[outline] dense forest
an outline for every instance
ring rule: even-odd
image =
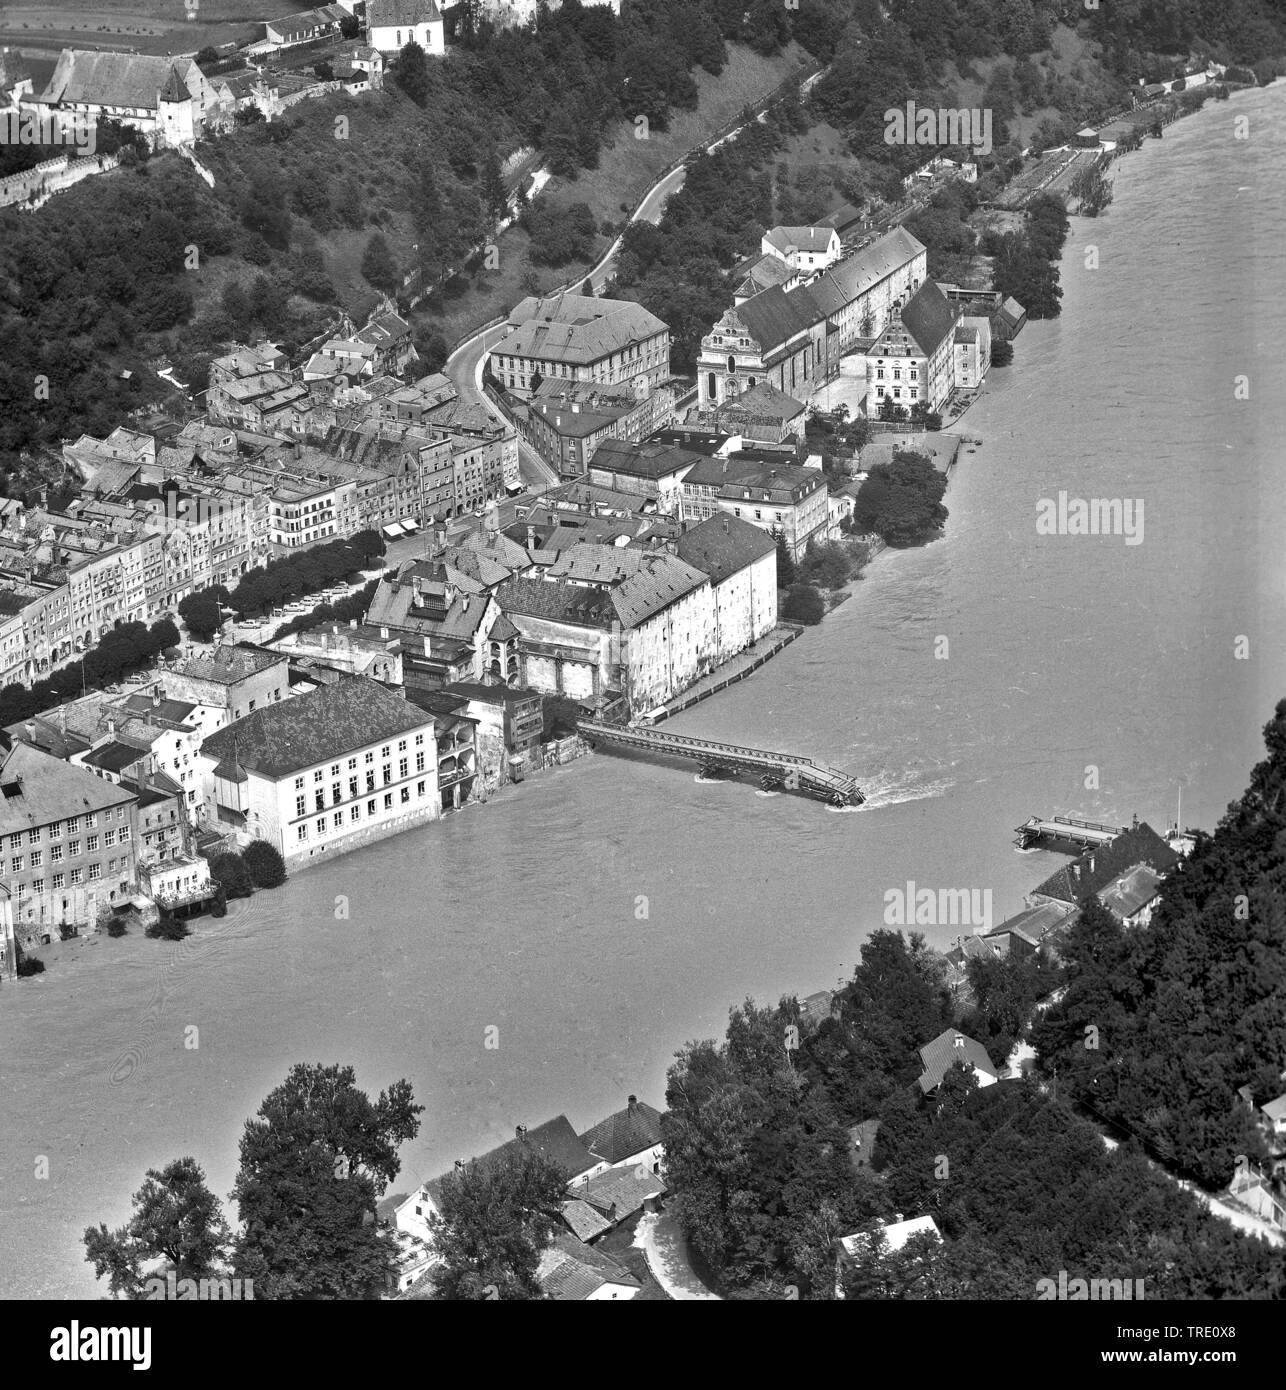
[[[209,358],[231,340],[266,336],[293,350],[335,323],[340,303],[353,311],[417,272],[432,294],[415,326],[426,363],[439,366],[448,344],[432,322],[433,307],[486,272],[480,263],[448,275],[487,231],[503,201],[502,162],[528,148],[564,179],[595,166],[605,138],[642,114],[657,128],[695,101],[694,72],[721,73],[731,43],[768,55],[793,42],[831,68],[805,105],[788,102],[762,141],[741,141],[747,151],[692,173],[690,197],[676,200],[656,239],[639,232],[622,267],[620,286],[674,324],[677,370],[690,369],[697,339],[729,297],[720,272],[757,243],[760,226],[776,215],[803,216],[819,191],[774,177],[768,159],[793,134],[822,118],[845,133],[856,163],[835,194],[889,198],[917,152],[884,142],[883,112],[891,103],[947,101],[975,63],[991,68],[986,97],[1000,112],[1055,109],[1067,122],[1122,97],[1126,83],[1200,50],[1271,73],[1286,43],[1282,8],[1262,0],[1181,0],[1163,7],[1133,3],[1084,12],[1059,0],[810,0],[794,9],[775,0],[626,0],[621,15],[569,1],[526,28],[497,30],[471,3],[457,10],[449,56],[429,62],[410,49],[394,62],[383,94],[305,102],[271,123],[246,114],[232,133],[199,141],[196,152],[217,180],[210,190],[181,159],[125,148],[126,171],[84,181],[35,212],[0,211],[0,467],[11,473],[23,453],[85,431],[102,435],[134,408],[169,391],[151,371],[167,358],[194,389],[202,388]],[[575,207],[535,210],[525,218],[532,264],[561,265],[586,255],[595,234]],[[1035,63],[1058,24],[1074,23],[1106,47],[1074,80]],[[1014,155],[1001,130],[980,182],[1007,177]]]
[[[1064,1271],[1145,1280],[1147,1298],[1281,1297],[1286,1289],[1286,1253],[1242,1236],[1210,1214],[1155,1163],[1219,1189],[1229,1183],[1236,1154],[1264,1153],[1237,1089],[1247,1085],[1258,1103],[1279,1093],[1286,1043],[1286,706],[1284,700],[1266,731],[1269,756],[1253,772],[1249,789],[1165,886],[1161,908],[1149,927],[1126,931],[1097,903],[1088,903],[1060,948],[1061,964],[1048,955],[970,962],[971,1003],[957,1004],[946,985],[943,959],[918,936],[878,928],[862,944],[861,962],[821,1023],[810,1022],[792,997],[771,1008],[748,1002],[732,1010],[725,1039],[688,1043],[670,1070],[665,1125],[671,1202],[707,1275],[732,1297],[833,1297],[833,1240],[894,1216],[932,1215],[945,1241],[918,1240],[892,1254],[873,1241],[844,1277],[848,1295],[867,1298],[1034,1298],[1037,1281]],[[973,1073],[957,1064],[928,1098],[919,1093],[920,1047],[954,1023],[982,1042],[997,1067],[1027,1030],[1037,1000],[1053,998],[1031,1030],[1040,1070],[981,1090]],[[852,1166],[848,1129],[877,1120],[872,1163]],[[1112,1122],[1125,1142],[1109,1151],[1095,1124]]]

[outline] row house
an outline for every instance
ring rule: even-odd
[[[781,535],[793,559],[801,558],[811,540],[824,541],[830,529],[828,486],[820,469],[746,456],[705,458],[688,473],[683,484],[683,518],[697,523],[722,514],[747,522],[775,537]]]
[[[116,904],[124,905],[137,890],[137,796],[131,789],[108,782],[24,743],[8,743],[0,752],[0,874],[13,911],[15,933],[21,945],[49,939],[60,926],[92,926]]]
[[[461,481],[464,485],[464,494],[457,499],[457,516],[478,506],[522,489],[516,433],[512,426],[500,423],[481,405],[456,399],[441,404],[428,412],[423,422],[433,438],[451,440],[454,453],[466,456]],[[481,492],[482,503],[477,502]]]
[[[651,440],[640,443],[610,440],[600,445],[589,463],[588,480],[592,485],[625,494],[634,494],[654,500],[658,511],[667,515],[678,515],[682,508],[683,482],[692,469],[704,456],[677,444]]]
[[[649,391],[670,378],[670,334],[667,325],[636,302],[562,293],[547,298],[527,297],[508,316],[509,333],[490,351],[490,372],[504,388],[525,399],[544,379],[616,385],[642,377]]]
[[[296,382],[286,370],[271,370],[217,382],[212,378],[207,390],[206,403],[209,416],[215,422],[260,433],[298,435],[304,432],[313,403],[308,386],[302,381]]]
[[[438,759],[434,717],[382,685],[359,677],[344,677],[304,695],[254,711],[233,726],[214,732],[202,744],[203,799],[208,825],[272,843],[291,868],[327,858],[438,818],[442,808],[437,779]]]
[[[526,436],[541,455],[565,479],[584,474],[599,445],[610,439],[636,444],[674,421],[674,391],[666,385],[649,392],[627,387],[603,387],[552,380],[541,384],[528,403]]]

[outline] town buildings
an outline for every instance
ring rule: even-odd
[[[591,484],[626,494],[638,494],[655,500],[658,512],[676,515],[681,512],[684,480],[693,467],[702,461],[702,455],[680,446],[650,440],[642,443],[609,440],[599,445],[590,461],[588,477]]]
[[[967,316],[961,318],[955,327],[953,352],[954,356],[953,372],[954,384],[957,388],[968,390],[977,389],[982,383],[990,366],[991,354],[991,322],[986,316]]]
[[[49,939],[58,928],[92,926],[116,904],[124,904],[137,890],[138,795],[126,787],[103,779],[26,744],[6,739],[0,740],[0,872],[9,897],[15,932],[20,945]]]
[[[924,1072],[920,1076],[917,1083],[921,1091],[927,1095],[936,1090],[951,1067],[959,1063],[971,1069],[981,1089],[999,1080],[999,1076],[981,1044],[954,1028],[949,1028],[919,1049]]]
[[[803,226],[780,226],[770,229],[762,238],[761,253],[778,259],[794,273],[806,277],[827,269],[841,258],[841,240],[838,231],[832,227],[807,225]]]
[[[442,810],[437,778],[438,756],[433,716],[409,703],[402,694],[360,677],[346,677],[293,699],[261,707],[204,739],[199,759],[208,823],[213,827],[269,841],[292,867],[339,853],[438,818]]]
[[[193,652],[165,670],[162,680],[165,693],[170,699],[190,703],[194,708],[193,723],[203,736],[290,697],[287,655],[283,653],[240,643],[218,644],[209,650]]]
[[[509,314],[509,333],[490,351],[490,371],[503,388],[525,400],[542,381],[555,379],[606,386],[642,381],[647,392],[669,380],[670,333],[666,325],[636,302],[562,293],[547,298],[527,297]]]
[[[620,386],[601,386],[554,379],[542,382],[529,401],[527,413],[527,438],[564,479],[584,475],[599,445],[608,440],[636,443],[672,423],[674,416],[674,392],[664,385],[647,393],[645,379],[636,377],[635,384]]]
[[[827,482],[820,468],[735,454],[729,457],[715,456],[702,459],[689,470],[683,480],[682,510],[685,521],[702,521],[722,513],[748,522],[774,535],[782,535],[793,559],[802,557],[810,541],[826,539],[830,525]]]
[[[714,641],[713,662],[718,666],[770,633],[776,625],[778,612],[777,548],[774,539],[758,526],[734,516],[718,515],[701,522],[683,533],[677,542],[676,553],[680,559],[708,576],[713,592]]]
[[[920,405],[930,411],[941,412],[953,388],[956,310],[934,281],[925,281],[890,321],[867,352],[868,380],[872,389],[872,399],[877,409],[887,401],[904,408]]]

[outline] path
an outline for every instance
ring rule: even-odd
[[[719,1297],[702,1282],[691,1266],[686,1245],[676,1217],[668,1212],[646,1213],[639,1221],[635,1243],[644,1249],[651,1274],[671,1298],[680,1301],[694,1300],[719,1301]]]

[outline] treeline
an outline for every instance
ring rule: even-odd
[[[377,531],[366,529],[348,538],[310,547],[295,554],[284,556],[247,572],[231,592],[224,585],[214,585],[183,598],[177,609],[192,635],[206,641],[222,626],[224,605],[231,608],[239,620],[251,614],[262,613],[343,580],[386,552],[384,541]]]
[[[82,660],[72,662],[30,687],[17,683],[6,685],[0,692],[0,726],[25,720],[81,695],[88,686],[101,687],[115,682],[152,662],[159,654],[178,645],[181,640],[179,630],[167,616],[149,626],[142,622],[127,622],[107,633],[99,643],[85,652]]]
[[[1231,804],[1212,836],[1201,836],[1191,855],[1163,886],[1158,909],[1146,930],[1126,930],[1106,912],[1085,912],[1066,943],[1068,990],[1032,1032],[1043,1073],[1096,1114],[1119,1124],[1168,1164],[1214,1190],[1230,1183],[1239,1153],[1259,1163],[1266,1152],[1252,1113],[1237,1093],[1247,1085],[1257,1105],[1281,1095],[1286,1057],[1286,869],[1280,852],[1286,830],[1286,706],[1283,700],[1264,732],[1268,756],[1254,768],[1246,794]]]
[[[989,232],[982,238],[982,250],[993,257],[993,286],[1004,297],[1012,296],[1026,309],[1029,319],[1055,318],[1061,311],[1062,290],[1059,284],[1058,262],[1069,230],[1069,221],[1063,201],[1051,194],[1039,194],[1026,205],[1024,225],[1018,231]]]

